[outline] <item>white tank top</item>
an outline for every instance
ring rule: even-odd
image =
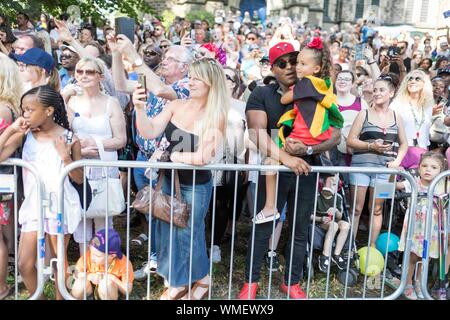
[[[108,96],[105,111],[100,115],[87,117],[78,112],[79,103],[73,106],[77,109],[73,109],[75,114],[72,124],[72,129],[77,136],[81,139],[88,137],[102,141],[113,137],[110,122],[110,107],[111,97]],[[101,168],[88,168],[87,173],[89,179],[96,179],[101,177]],[[118,161],[118,156],[117,151],[106,151],[105,149],[104,156],[101,160],[114,161]],[[118,168],[109,168],[109,177],[116,178],[119,176]]]
[[[22,159],[30,163],[36,168],[41,179],[44,185],[44,189],[45,198],[50,200],[48,206],[44,208],[44,217],[47,219],[57,219],[57,201],[56,196],[58,192],[59,184],[59,177],[64,167],[64,164],[56,149],[53,141],[45,142],[40,142],[36,140],[31,131],[26,136],[22,154]],[[39,208],[37,200],[37,187],[35,179],[32,173],[25,169],[23,171],[23,182],[25,199],[19,211],[19,223],[21,224],[38,219]],[[82,209],[78,193],[67,178],[64,182],[64,207],[65,225],[67,225],[69,233],[73,233],[81,219],[81,215]]]

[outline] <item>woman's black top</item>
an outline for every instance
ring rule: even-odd
[[[170,153],[175,152],[196,152],[198,148],[198,136],[187,132],[177,127],[170,121],[169,122],[165,130],[165,134],[166,138],[170,144],[167,149]],[[192,185],[193,181],[193,170],[178,170],[180,182],[182,184]],[[208,182],[211,178],[211,172],[207,170],[197,170],[196,173],[195,184],[203,184]],[[166,177],[171,178],[171,170],[165,170]]]

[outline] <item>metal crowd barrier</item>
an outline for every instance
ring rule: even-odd
[[[430,257],[429,252],[432,239],[432,234],[434,210],[437,211],[437,220],[438,235],[439,257],[436,262],[438,271],[437,277],[437,281],[445,279],[445,271],[447,259],[449,237],[450,230],[448,218],[449,206],[449,193],[447,185],[447,180],[450,175],[450,170],[441,173],[433,180],[428,189],[426,222],[425,225],[425,233],[422,260],[422,275],[420,279],[421,289],[425,299],[431,300],[435,298],[429,293],[429,269]],[[444,190],[438,188],[444,184]],[[445,285],[442,289],[446,291]]]
[[[64,194],[63,183],[69,172],[75,168],[98,167],[114,167],[127,168],[128,172],[127,190],[125,198],[130,200],[130,186],[131,168],[169,169],[172,173],[171,186],[172,196],[174,192],[174,169],[193,170],[193,187],[195,192],[195,172],[203,170],[212,170],[213,176],[220,170],[234,171],[235,178],[231,249],[228,267],[228,291],[219,295],[219,299],[235,299],[245,280],[243,275],[237,276],[233,273],[239,267],[235,264],[243,260],[236,252],[236,211],[237,179],[239,171],[277,171],[277,191],[280,172],[287,172],[291,170],[283,166],[246,165],[232,164],[217,164],[200,167],[187,165],[161,162],[155,163],[131,161],[115,161],[81,160],[68,165],[59,177],[60,185],[58,196],[58,219],[64,222]],[[312,299],[396,299],[402,294],[406,283],[409,254],[413,229],[412,219],[409,219],[409,225],[402,264],[402,272],[400,282],[394,292],[388,292],[385,287],[385,279],[387,268],[387,247],[384,259],[384,267],[379,273],[378,286],[368,288],[372,280],[366,275],[357,282],[363,290],[351,293],[351,288],[347,286],[351,267],[349,258],[347,264],[344,287],[339,295],[329,293],[331,288],[336,287],[329,266],[326,274],[325,292],[323,296],[313,292],[313,285],[324,281],[323,277],[313,281],[312,268],[313,249],[309,250],[308,255],[307,279],[303,278],[302,284],[306,289],[307,298]],[[404,177],[412,186],[410,206],[410,217],[415,211],[417,192],[417,187],[413,178],[408,172],[384,168],[320,167],[313,167],[311,175],[317,173],[315,191],[317,196],[320,174],[337,175],[341,173],[387,174]],[[287,295],[272,289],[273,282],[277,280],[271,271],[268,275],[262,269],[261,274],[260,299],[290,299]],[[61,229],[58,235],[58,280],[60,291],[65,299],[74,299],[67,289],[64,274],[64,247],[63,243],[64,237]],[[210,258],[209,274],[210,278],[208,299],[216,299],[212,293],[218,289],[227,285],[217,277],[226,275],[222,268],[214,266]],[[395,183],[378,187],[376,183],[374,195],[378,198],[391,199],[388,232],[390,232],[393,213]],[[126,239],[126,249],[125,254],[130,260],[130,202],[126,209],[127,218]],[[252,223],[249,242],[247,250],[251,250],[250,271],[252,271],[254,262],[253,257],[256,224]],[[214,185],[211,198],[214,203],[212,211],[212,220],[210,253],[213,249],[215,214],[216,188]],[[146,298],[150,299],[152,294],[160,290],[162,286],[157,284],[152,287],[152,281],[150,273],[147,278],[147,290]],[[192,279],[193,234],[193,227],[191,233],[189,280]],[[370,246],[370,240],[372,229],[374,205],[371,210],[368,241],[361,246]],[[348,247],[349,253],[352,249],[354,230],[352,223]],[[297,175],[295,192],[296,196],[295,203],[297,202],[299,183],[299,178]],[[149,213],[148,230],[150,239],[152,217]],[[255,211],[258,194],[258,184],[256,184],[254,207]],[[168,245],[171,258],[173,248],[172,239]],[[350,221],[354,221],[355,209],[349,215]],[[173,271],[169,260],[169,282]],[[314,217],[318,200],[316,196],[313,213]],[[370,258],[370,250],[365,262],[367,268]],[[296,212],[294,208],[293,224],[295,227]],[[275,221],[272,225],[272,241],[275,228]],[[294,227],[289,241],[293,243]],[[294,248],[292,245],[290,254],[292,258]],[[188,288],[188,296],[191,297],[191,288]],[[131,298],[128,290],[125,299]],[[314,232],[310,243],[314,244]],[[108,227],[108,222],[105,216],[106,230]],[[313,231],[315,226],[315,220],[312,221]],[[150,260],[150,246],[147,253]],[[336,194],[333,202],[336,207]],[[289,286],[291,281],[291,275],[289,275]],[[109,270],[106,262],[105,270]],[[84,292],[84,299],[88,298]],[[172,234],[173,226],[169,232]],[[223,267],[227,262],[222,262]],[[193,214],[190,221],[193,222]],[[253,281],[250,276],[249,282]],[[85,243],[91,239],[86,239]]]
[[[39,210],[36,253],[37,285],[35,292],[28,297],[29,301],[38,299],[42,296],[44,289],[44,274],[50,274],[50,269],[45,267],[45,238],[43,222],[44,211],[44,207],[48,205],[48,200],[45,195],[45,190],[39,175],[35,167],[31,164],[21,159],[11,158],[0,163],[0,166],[13,166],[13,174],[4,174],[0,180],[0,193],[13,193],[14,216],[11,213],[10,219],[14,217],[14,298],[15,300],[22,299],[19,295],[19,290],[23,289],[24,285],[18,285],[21,282],[18,269],[19,264],[18,241],[19,230],[18,225],[18,173],[17,166],[27,170],[32,174],[35,179],[37,187],[36,209]],[[8,271],[7,277],[10,275]]]

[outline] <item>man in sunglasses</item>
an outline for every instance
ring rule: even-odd
[[[283,149],[279,149],[272,138],[278,137],[278,130],[277,123],[282,115],[293,108],[293,104],[281,105],[280,98],[297,81],[296,68],[298,51],[296,51],[291,43],[285,42],[279,42],[269,49],[269,62],[276,82],[263,86],[256,87],[252,92],[247,102],[246,111],[250,139],[255,143],[262,154],[282,163],[294,172],[280,172],[278,183],[277,206],[278,212],[281,212],[286,202],[288,208],[289,238],[294,230],[293,248],[291,257],[291,247],[292,239],[288,239],[285,254],[286,259],[284,280],[281,285],[281,291],[292,299],[301,299],[306,297],[299,284],[306,250],[308,227],[311,213],[314,207],[315,189],[316,174],[310,174],[314,154],[318,154],[329,150],[340,142],[340,130],[335,129],[330,140],[311,147],[288,141]],[[245,283],[239,294],[240,299],[255,299],[258,287],[261,265],[263,261],[274,226],[270,223],[255,224],[254,242],[251,235],[248,243],[245,273]],[[265,192],[266,186],[265,175],[260,175],[258,182],[257,213],[263,208],[266,200]],[[296,190],[297,175],[298,175],[298,189]]]
[[[163,54],[163,53],[157,44],[154,43],[145,47],[142,53],[143,53],[143,60],[146,65],[151,69],[152,69],[154,72],[161,62]]]
[[[160,43],[161,41],[161,40],[165,39],[165,30],[163,25],[162,25],[160,21],[155,19],[153,22],[154,31],[153,32],[153,36],[155,40],[155,42]]]
[[[243,94],[243,101],[247,101],[252,91],[258,86],[263,86],[273,82],[276,82],[276,80],[272,74],[271,69],[269,58],[266,54],[259,60],[259,64],[261,79],[258,79],[253,81],[249,83],[246,89]]]
[[[62,90],[65,86],[74,81],[74,73],[76,65],[80,59],[80,57],[76,51],[72,46],[61,45],[60,50],[61,48],[61,56],[60,56],[62,68],[59,70],[59,74],[61,81],[61,88]]]

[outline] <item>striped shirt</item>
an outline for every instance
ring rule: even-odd
[[[388,162],[395,160],[399,148],[398,135],[398,126],[395,111],[394,114],[394,124],[386,128],[382,128],[370,122],[368,116],[368,110],[366,110],[366,116],[359,138],[362,141],[370,143],[378,139],[383,140],[385,144],[388,143],[392,143],[392,149],[381,154],[372,150],[368,151],[355,151],[352,158],[352,166],[363,167],[363,166],[378,167],[385,167]]]

